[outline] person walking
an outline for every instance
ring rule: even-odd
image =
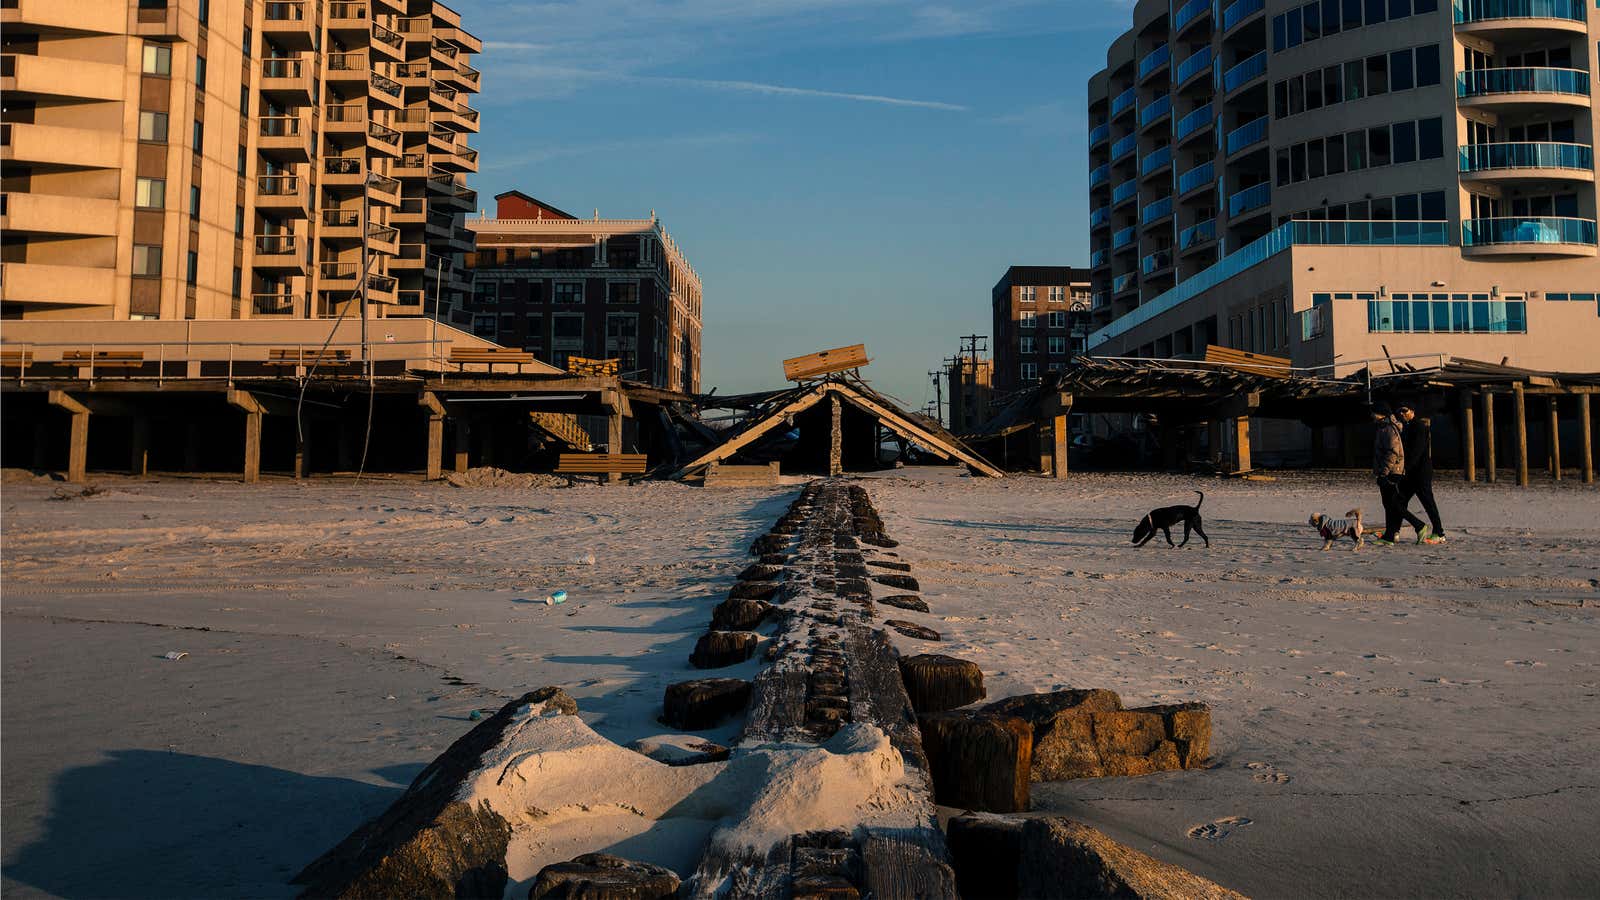
[[[1385,513],[1385,530],[1378,543],[1388,545],[1395,543],[1402,520],[1409,522],[1417,531],[1420,537],[1425,524],[1407,510],[1407,501],[1402,498],[1405,469],[1405,457],[1401,423],[1384,406],[1374,409],[1373,419],[1376,426],[1373,453],[1373,470]]]
[[[1426,418],[1418,417],[1414,409],[1403,405],[1395,411],[1403,424],[1402,439],[1404,447],[1405,474],[1401,494],[1401,504],[1407,508],[1412,496],[1418,499],[1427,515],[1430,523],[1426,533],[1418,533],[1419,543],[1440,544],[1445,542],[1445,534],[1432,488],[1433,468],[1431,446],[1431,422]]]

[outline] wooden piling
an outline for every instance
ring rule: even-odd
[[[1494,412],[1494,393],[1485,390],[1482,395],[1485,441],[1485,480],[1489,483],[1495,483],[1497,479],[1497,458],[1496,435]]]
[[[1590,411],[1590,396],[1587,392],[1578,395],[1579,409],[1579,425],[1582,479],[1585,484],[1592,484],[1594,480],[1594,471]]]
[[[1548,400],[1548,420],[1547,424],[1548,442],[1547,451],[1549,471],[1554,481],[1561,481],[1561,467],[1558,398],[1553,394]]]
[[[466,473],[469,467],[470,439],[470,427],[465,419],[459,417],[454,420],[453,453],[453,470],[457,473]]]
[[[49,404],[67,411],[70,415],[68,464],[66,477],[69,482],[81,483],[86,480],[87,444],[90,411],[87,407],[73,398],[64,391],[51,390],[48,395]]]
[[[1477,481],[1475,453],[1474,417],[1470,392],[1462,391],[1458,394],[1459,404],[1458,419],[1461,442],[1461,459],[1464,479],[1469,483]]]
[[[312,425],[310,421],[297,421],[296,426],[296,434],[294,464],[294,476],[297,480],[307,478],[310,473],[310,460]]]
[[[1527,440],[1526,406],[1524,385],[1520,382],[1514,382],[1512,386],[1514,415],[1515,419],[1515,442],[1517,473],[1517,482],[1519,486],[1527,486],[1529,482],[1529,464]]]
[[[1051,402],[1053,442],[1051,462],[1053,478],[1064,479],[1068,474],[1068,457],[1070,437],[1068,424],[1070,411],[1073,403],[1072,394],[1060,393]]]
[[[131,428],[129,474],[136,477],[142,477],[148,473],[148,465],[150,424],[148,418],[141,416],[136,416],[131,421]]]
[[[1250,418],[1245,416],[1240,416],[1233,419],[1235,441],[1234,470],[1241,473],[1251,471],[1252,467],[1250,439]]]
[[[446,415],[445,407],[433,392],[425,391],[418,396],[418,404],[428,412],[425,452],[425,480],[437,480],[442,477],[443,455],[443,426]]]
[[[843,470],[843,459],[842,410],[840,398],[836,395],[830,395],[830,443],[829,448],[828,471],[829,476],[839,476]]]

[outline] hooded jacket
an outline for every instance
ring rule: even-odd
[[[1373,458],[1373,472],[1376,477],[1403,476],[1405,472],[1405,457],[1401,423],[1391,415],[1378,422],[1374,439]]]

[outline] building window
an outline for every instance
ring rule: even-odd
[[[1036,352],[1036,339],[1031,336],[1022,336],[1020,340],[1019,352],[1023,354],[1031,354]]]
[[[201,194],[199,185],[192,185],[190,189],[190,215],[191,219],[198,219],[200,215],[200,206]]]
[[[204,136],[203,123],[198,119],[193,122],[193,151],[198,154],[203,152],[203,137]]]
[[[611,304],[626,304],[637,303],[639,298],[639,282],[631,281],[629,282],[612,282],[608,284],[609,295],[608,299]]]
[[[186,269],[186,283],[192,287],[197,285],[198,273],[198,253],[192,250],[187,252]]]
[[[241,178],[245,175],[247,166],[247,156],[245,147],[241,145],[238,150],[237,156],[236,171]]]
[[[1511,300],[1491,299],[1489,294],[1397,293],[1387,300],[1371,299],[1367,300],[1369,333],[1527,333],[1526,303],[1519,299]]]
[[[1064,286],[1053,286],[1048,288],[1048,301],[1052,303],[1060,303],[1065,302],[1065,295],[1066,291]]]
[[[153,245],[134,244],[133,249],[133,275],[143,277],[159,277],[162,269],[162,247]]]
[[[1022,302],[1035,302],[1036,298],[1036,287],[1032,286],[1023,286],[1019,288],[1019,297]]]
[[[143,209],[163,209],[165,205],[165,179],[138,177],[136,181],[136,207]]]
[[[250,58],[252,54],[253,33],[250,25],[245,25],[243,35],[243,54],[246,58]]]
[[[240,299],[242,291],[242,269],[239,267],[234,267],[232,275],[231,297],[236,300]]]
[[[1024,311],[1020,313],[1020,327],[1025,328],[1033,328],[1037,326],[1037,313],[1033,311]]]
[[[143,46],[143,56],[142,73],[147,74],[165,76],[171,76],[171,49],[170,45],[160,43],[146,42]]]
[[[209,0],[199,0],[198,7],[198,20],[200,25],[207,25],[209,21]]]
[[[1038,376],[1038,363],[1028,362],[1020,364],[1020,374],[1021,380],[1025,383],[1031,382],[1037,380]]]
[[[1047,343],[1049,355],[1065,355],[1066,351],[1066,340],[1065,336],[1050,336]]]
[[[168,115],[165,113],[149,111],[141,111],[139,115],[139,140],[153,142],[163,142],[167,141],[168,123]]]
[[[236,205],[235,228],[235,232],[236,236],[242,236],[244,232],[244,228],[245,218],[243,205]]]
[[[1067,315],[1065,311],[1050,311],[1049,318],[1049,328],[1063,328],[1067,327]]]
[[[496,337],[497,327],[497,316],[491,315],[475,315],[472,319],[472,332],[475,336],[491,340]]]
[[[498,282],[484,280],[474,282],[473,289],[473,302],[477,305],[494,305],[498,300]]]
[[[197,56],[195,68],[195,82],[197,86],[204,88],[206,83],[206,58],[202,56]]]
[[[582,303],[584,299],[584,286],[582,282],[554,282],[553,287],[552,300],[557,303]]]

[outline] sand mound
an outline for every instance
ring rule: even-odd
[[[540,473],[517,473],[494,467],[475,467],[464,473],[449,473],[445,480],[454,487],[467,488],[530,489],[539,488],[566,487],[572,484],[568,479],[556,475]]]

